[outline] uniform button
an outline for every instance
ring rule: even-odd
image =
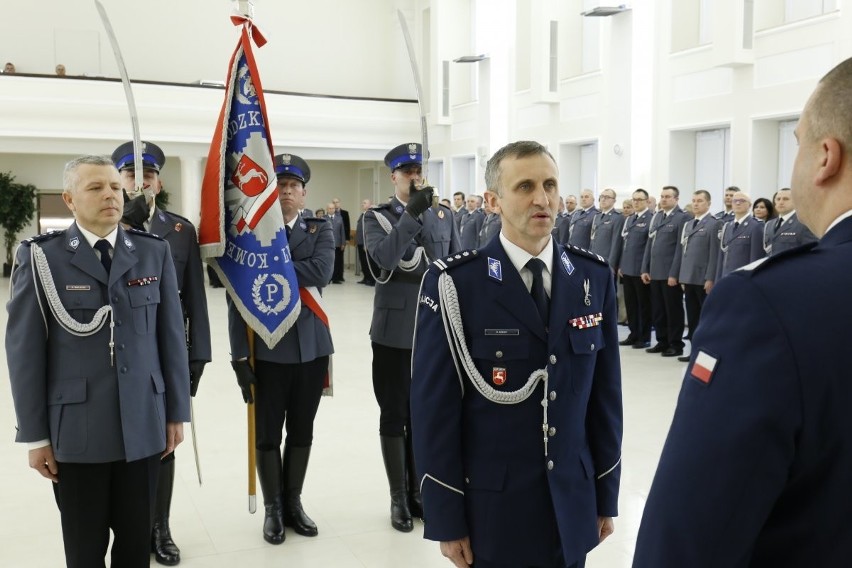
[[[556,391],[551,391],[549,395],[549,399],[552,401],[556,399],[557,396]]]
[[[63,396],[61,393],[56,395],[56,400],[62,400]]]
[[[127,368],[126,366],[121,368],[121,372],[122,374],[126,374],[127,372]]]
[[[470,482],[469,478],[467,477],[465,477],[465,483],[469,484]]]
[[[590,350],[595,350],[595,345],[593,342],[590,346]]]
[[[114,303],[117,303],[119,300],[120,299],[116,296],[115,295],[112,299]]]
[[[551,460],[550,459],[547,463],[547,469],[549,470],[553,470],[554,466],[554,462]]]
[[[146,301],[151,299],[151,296],[145,296]],[[596,346],[592,345],[592,349],[596,348],[594,347]]]
[[[495,352],[495,357],[498,358],[498,359],[503,357],[503,352],[499,350]]]
[[[550,427],[548,431],[548,435],[551,436],[555,436],[555,435],[557,431],[555,427]]]
[[[118,350],[124,350],[125,346],[124,344],[119,344],[118,346]]]
[[[556,364],[557,360],[556,356],[553,354],[551,354],[549,360],[550,364]]]

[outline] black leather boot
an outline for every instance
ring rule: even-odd
[[[410,430],[406,434],[407,479],[407,486],[410,510],[413,517],[424,519],[423,506],[420,488],[420,479],[416,468]]]
[[[394,529],[403,532],[409,532],[413,530],[413,523],[408,501],[406,478],[406,453],[404,436],[392,437],[380,436],[382,453],[390,489],[391,505],[391,523]]]
[[[282,500],[281,496],[282,480],[281,453],[277,448],[273,450],[257,450],[256,455],[256,465],[264,500],[265,514],[263,528],[263,539],[272,544],[280,544],[284,542],[285,538],[282,514]]]
[[[311,518],[305,513],[301,501],[301,495],[311,450],[311,446],[303,447],[297,447],[285,446],[283,462],[284,489],[283,494],[283,521],[285,526],[292,527],[296,533],[303,536],[312,537],[318,535],[318,528]]]
[[[175,473],[175,463],[172,459],[166,462],[161,463],[155,502],[154,522],[152,527],[151,540],[151,549],[157,563],[169,566],[180,564],[180,551],[173,541],[170,532],[169,520]]]

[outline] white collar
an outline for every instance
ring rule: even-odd
[[[499,237],[508,258],[519,273],[534,256],[520,247],[513,243],[501,232]],[[553,240],[551,236],[544,248],[535,258],[538,258],[544,262],[547,272],[552,274],[553,256]]]
[[[90,231],[78,224],[76,225],[90,246],[94,249],[94,245],[103,238],[108,241],[111,247],[115,248],[115,244],[117,239],[117,227],[107,235],[103,237],[99,237]]]

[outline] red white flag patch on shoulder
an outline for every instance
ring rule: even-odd
[[[701,381],[707,384],[711,382],[718,360],[714,357],[704,351],[699,351],[691,367],[690,372],[691,375]]]

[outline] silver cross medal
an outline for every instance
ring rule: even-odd
[[[584,285],[583,283],[585,293],[584,302],[585,306],[589,306],[591,305],[590,282],[588,279],[584,279]]]

